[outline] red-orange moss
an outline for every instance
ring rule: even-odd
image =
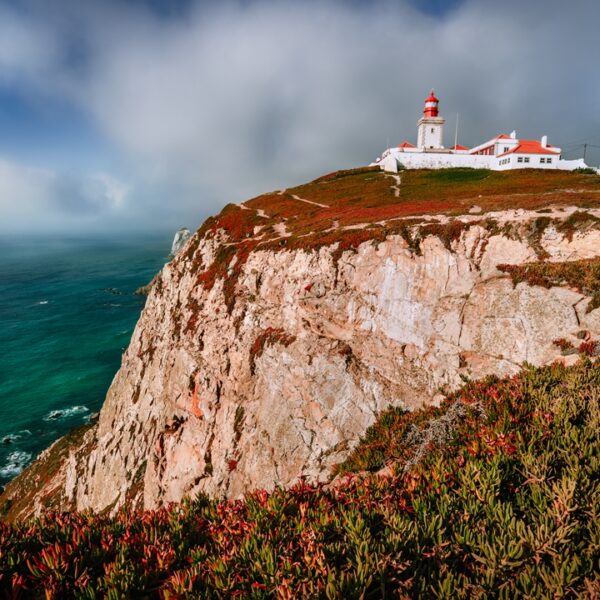
[[[269,327],[256,337],[250,349],[250,370],[253,375],[256,361],[262,355],[266,347],[278,344],[287,347],[293,343],[296,339],[296,336],[287,333],[281,328],[275,328]]]

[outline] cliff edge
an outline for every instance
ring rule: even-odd
[[[297,188],[266,194],[238,205],[227,205],[218,216],[209,218],[157,278],[96,424],[59,441],[7,487],[0,500],[9,519],[27,516],[46,507],[113,512],[120,507],[154,508],[202,491],[214,497],[235,498],[253,489],[292,485],[301,477],[324,482],[386,407],[411,408],[437,403],[466,379],[515,374],[523,364],[573,363],[579,353],[595,354],[600,332],[600,314],[594,281],[600,267],[600,177],[567,172],[452,170],[404,172],[394,176],[369,168],[334,173]]]

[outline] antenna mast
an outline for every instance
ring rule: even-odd
[[[456,114],[456,119],[455,138],[455,142],[454,147],[456,151],[458,136],[459,117],[459,113]]]

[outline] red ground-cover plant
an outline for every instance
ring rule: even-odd
[[[547,262],[543,261],[518,265],[502,264],[497,266],[498,270],[509,274],[515,286],[521,282],[525,282],[533,286],[539,286],[547,288],[554,286],[568,286],[592,298],[587,307],[587,313],[600,306],[600,258],[593,258],[584,260],[561,262]]]
[[[220,230],[224,231],[230,240],[240,241],[246,238],[253,236],[255,226],[259,226],[263,224],[263,220],[255,211],[245,209],[236,204],[228,204],[223,209],[216,217],[212,217],[204,224],[208,227],[203,226],[204,234],[213,235]]]
[[[599,342],[590,340],[589,341],[585,341],[580,344],[578,348],[580,354],[582,354],[591,357],[596,355],[597,350],[599,346]]]
[[[274,193],[265,194],[245,202],[243,204],[253,210],[262,209],[268,216],[268,218],[285,219],[295,219],[302,218],[311,213],[320,210],[319,207],[300,202],[292,197],[290,193],[286,192]]]
[[[553,340],[553,344],[563,351],[569,350],[574,348],[574,347],[573,343],[568,340],[564,338],[560,338]]]
[[[198,285],[212,290],[218,280],[222,280],[226,307],[230,313],[235,307],[236,286],[249,255],[255,250],[281,251],[302,249],[310,252],[338,244],[333,256],[336,264],[344,251],[354,250],[365,241],[378,242],[395,233],[402,235],[414,252],[420,252],[420,241],[428,235],[437,235],[448,248],[467,226],[456,220],[443,224],[419,222],[419,217],[435,214],[457,215],[466,213],[476,203],[483,211],[517,207],[534,209],[553,204],[573,203],[573,197],[564,190],[578,189],[577,203],[597,207],[600,199],[600,179],[581,174],[527,170],[503,173],[469,169],[427,170],[404,171],[397,176],[383,173],[376,168],[360,168],[335,173],[291,189],[261,195],[240,205],[228,204],[219,215],[207,219],[183,253],[175,260],[189,263],[178,270],[195,273]],[[577,226],[596,226],[596,221],[588,213],[579,212],[568,218],[562,226],[567,233]],[[202,238],[213,239],[217,244],[214,261],[207,266],[198,250]],[[530,283],[546,283],[542,274],[529,273]],[[419,224],[422,230],[416,235],[409,234],[409,228]],[[397,177],[400,177],[400,194],[396,197]],[[600,301],[599,294],[589,306],[595,307]],[[548,217],[540,217],[538,225],[550,221]],[[533,233],[532,244],[538,238]]]
[[[243,272],[243,268],[251,253],[257,246],[258,242],[255,240],[248,240],[236,245],[225,245],[220,247],[213,262],[208,269],[199,273],[196,278],[197,285],[201,286],[206,290],[212,290],[217,280],[223,280],[223,293],[227,310],[231,313],[235,304],[236,297],[235,292],[236,285],[239,277]]]
[[[250,370],[253,375],[256,361],[262,355],[266,347],[278,344],[287,347],[293,343],[296,339],[296,336],[288,333],[283,328],[276,328],[268,327],[256,337],[250,349]]]
[[[573,368],[558,365],[526,370],[515,377],[470,383],[437,407],[406,414],[395,408],[383,413],[338,472],[348,474],[331,485],[309,485],[302,479],[289,490],[257,491],[238,501],[218,502],[202,496],[153,511],[134,513],[121,511],[114,517],[84,513],[47,513],[35,520],[12,524],[0,523],[0,592],[7,597],[87,598],[108,597],[205,598],[239,597],[258,598],[497,597],[500,589],[505,597],[594,597],[598,592],[598,516],[600,509],[598,481],[598,421],[597,390],[600,385],[600,366],[584,358]],[[355,471],[375,470],[391,462],[393,468],[387,476],[357,475]]]

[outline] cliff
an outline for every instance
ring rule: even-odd
[[[562,172],[415,171],[391,176],[369,168],[328,175],[304,186],[264,195],[239,205],[228,205],[219,215],[208,220],[158,276],[96,424],[56,444],[7,488],[2,497],[11,520],[48,506],[111,512],[122,506],[153,508],[202,491],[217,497],[235,498],[253,489],[292,485],[303,475],[310,481],[328,480],[335,465],[343,461],[379,413],[392,405],[409,409],[438,402],[466,378],[515,374],[525,362],[536,365],[577,360],[577,351],[594,355],[600,332],[600,315],[594,296],[600,246],[600,177]],[[517,272],[506,265],[530,265]]]
[[[119,511],[115,516],[74,512],[59,514],[48,512],[26,523],[0,524],[0,591],[8,598],[283,598],[321,598],[350,600],[368,598],[597,598],[600,592],[598,535],[600,495],[598,483],[598,454],[600,362],[582,359],[574,366],[528,367],[516,376],[468,383],[440,405],[405,413],[396,407],[383,412],[339,470],[347,475],[333,484],[308,485],[303,481],[290,488],[250,493],[241,501],[219,501],[202,496],[155,510],[140,512]]]

